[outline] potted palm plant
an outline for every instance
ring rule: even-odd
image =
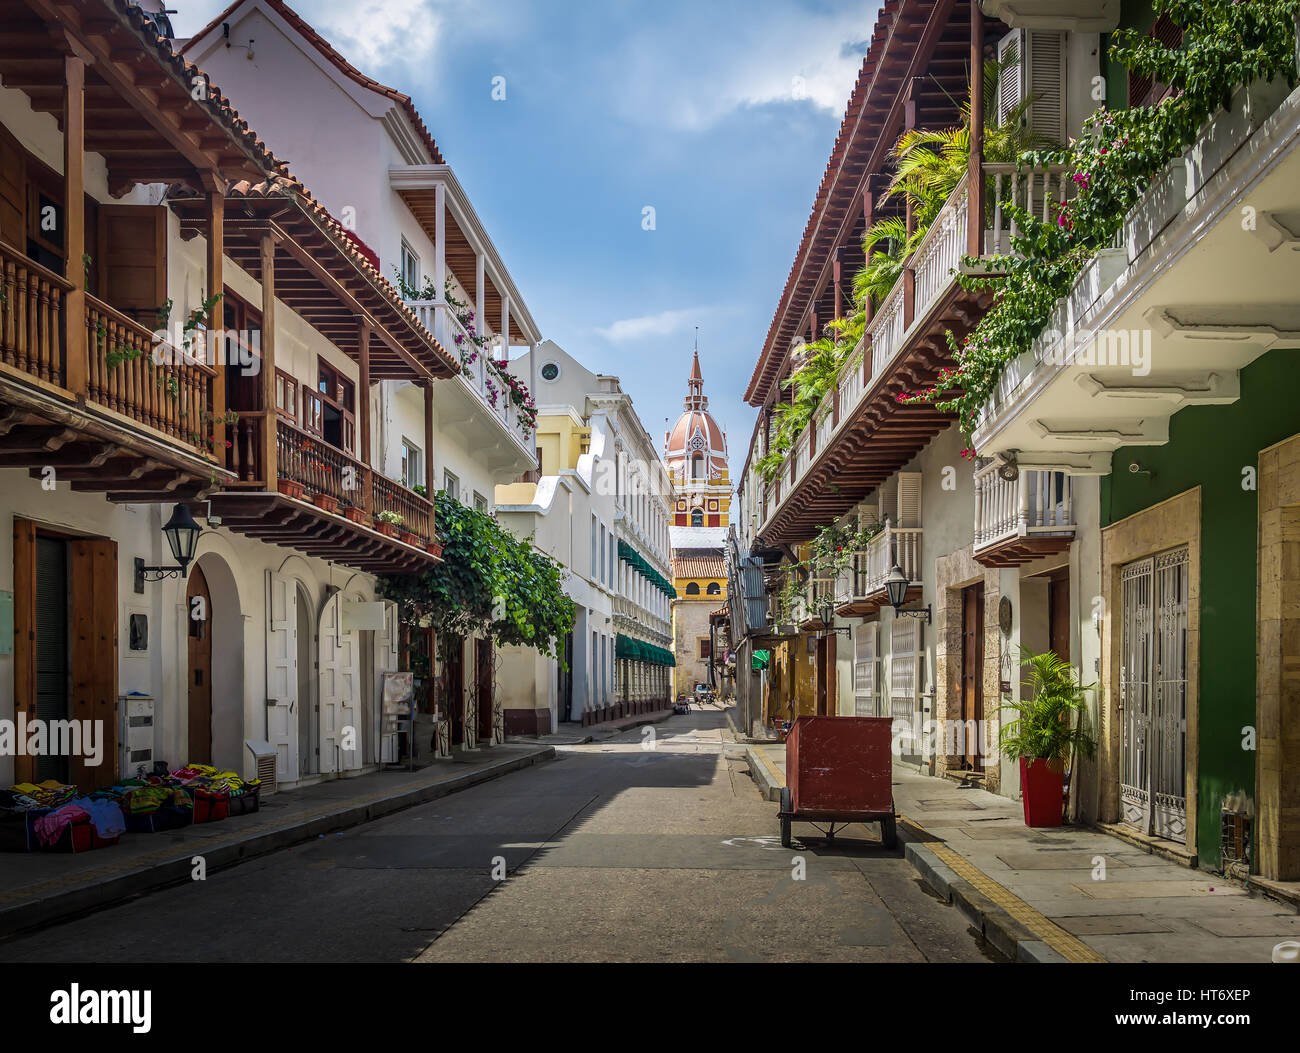
[[[1096,685],[1082,685],[1074,668],[1051,652],[1037,654],[1025,647],[1020,647],[1021,665],[1028,671],[1024,683],[1028,696],[1000,707],[1015,711],[1016,717],[1002,726],[999,741],[1000,749],[1009,759],[1019,759],[1025,824],[1031,828],[1061,825],[1065,760],[1080,753],[1091,758],[1095,752],[1096,742],[1087,729],[1085,692]]]

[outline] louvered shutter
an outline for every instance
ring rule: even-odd
[[[1065,34],[1060,32],[1027,31],[1027,44],[1028,60],[1026,74],[1029,94],[1032,99],[1028,114],[1029,126],[1038,134],[1063,144],[1066,139],[1065,106]]]
[[[854,629],[854,715],[859,716],[878,716],[878,678],[877,657],[878,623],[859,624]]]
[[[921,526],[921,492],[922,472],[900,472],[896,478],[896,507],[892,525],[899,528],[916,528]]]
[[[1019,104],[1024,95],[1023,78],[1023,65],[1020,58],[1021,52],[1021,30],[1016,29],[1008,33],[999,41],[997,53],[1000,70],[997,95],[997,121],[999,126],[1004,125],[1011,111]]]
[[[903,720],[911,725],[919,694],[919,620],[912,618],[896,618],[891,626],[890,687],[890,715],[895,721]]]

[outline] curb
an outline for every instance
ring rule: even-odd
[[[760,750],[751,746],[745,746],[745,753],[751,775],[763,798],[768,801],[779,802],[781,788],[785,786],[785,781],[779,772],[771,766]]]
[[[936,854],[922,844],[908,842],[905,846],[905,857],[935,894],[961,911],[999,953],[1014,961],[1040,963],[1065,963],[1066,959],[1011,916],[1008,912],[994,903],[940,860]]]
[[[201,854],[210,873],[317,838],[324,834],[359,825],[457,792],[555,757],[555,748],[547,745],[530,754],[501,761],[452,778],[420,786],[375,801],[353,804],[343,803],[327,814],[288,821],[287,825],[216,845],[195,846],[171,859],[136,867],[103,881],[59,891],[0,909],[0,939],[8,936],[190,879],[193,856]]]

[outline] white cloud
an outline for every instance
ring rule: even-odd
[[[597,327],[597,332],[613,343],[631,342],[649,338],[666,336],[678,331],[700,318],[707,308],[686,308],[688,309],[667,310],[654,314],[618,320],[607,327]]]

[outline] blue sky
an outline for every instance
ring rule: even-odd
[[[525,0],[290,0],[292,6],[364,72],[410,94],[478,211],[542,331],[591,368],[620,376],[657,448],[663,445],[664,418],[679,414],[697,324],[706,389],[717,419],[727,429],[733,472],[741,466],[755,415],[741,397],[775,309],[878,11],[880,0],[749,0],[745,2]],[[177,36],[188,36],[224,7],[219,0],[173,0]],[[505,100],[492,99],[493,77],[505,77]],[[644,207],[654,208],[654,230],[643,230]]]

